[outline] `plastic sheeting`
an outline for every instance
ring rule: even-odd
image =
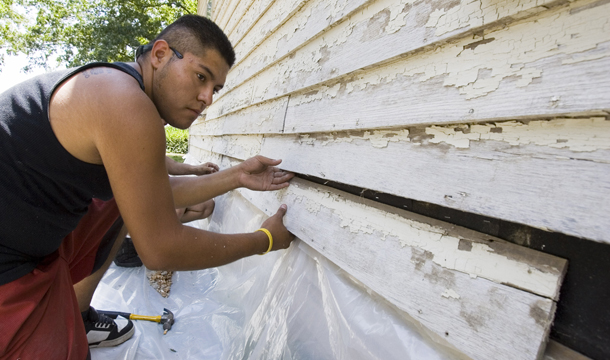
[[[111,266],[95,294],[92,305],[98,309],[125,311],[145,315],[160,315],[166,307],[176,315],[174,327],[165,336],[160,324],[136,320],[136,332],[133,338],[124,344],[115,348],[92,349],[92,359],[98,359],[296,359],[384,359],[418,360],[455,359],[444,348],[418,333],[405,315],[365,288],[326,258],[297,239],[288,250],[246,258],[218,268],[174,273],[170,296],[164,299],[149,285],[144,268],[130,269]],[[200,221],[196,226],[216,232],[233,233],[257,230],[266,216],[235,192],[217,198],[215,211],[210,220]]]

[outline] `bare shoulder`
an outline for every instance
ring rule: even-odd
[[[101,164],[103,160],[99,151],[101,146],[113,141],[120,141],[127,136],[144,138],[148,137],[157,138],[163,123],[153,103],[141,88],[137,80],[132,76],[118,69],[107,67],[95,67],[75,74],[59,86],[52,97],[50,105],[49,116],[52,128],[61,144],[74,156],[86,162]]]
[[[114,109],[120,110],[122,106],[137,106],[154,110],[154,106],[143,90],[140,87],[138,82],[134,77],[127,73],[118,69],[109,67],[94,67],[80,72],[74,75],[66,81],[59,87],[54,95],[54,99],[65,101],[78,108],[89,108],[93,110],[97,108],[101,108],[111,111]]]

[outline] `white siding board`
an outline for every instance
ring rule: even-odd
[[[610,243],[610,204],[602,194],[610,194],[610,121],[602,118],[539,120],[526,123],[510,121],[484,125],[467,125],[435,126],[377,131],[270,136],[265,137],[260,150],[261,155],[283,159],[282,169],[430,203],[602,242]],[[239,159],[237,154],[227,151],[222,153]],[[240,143],[239,137],[231,136],[231,142]]]
[[[251,26],[248,32],[244,34],[239,40],[233,43],[238,61],[235,68],[239,67],[242,62],[247,58],[252,51],[258,47],[261,43],[274,34],[281,25],[285,23],[302,7],[306,4],[308,0],[300,0],[291,2],[279,1],[275,1],[269,4],[265,11]]]
[[[196,159],[200,163],[211,162],[219,165],[223,163],[223,155],[216,153],[211,152],[207,150],[199,148],[200,147],[190,144],[189,145],[189,151],[188,153],[189,159]],[[189,163],[193,163],[190,160]]]
[[[484,279],[441,267],[433,261],[435,255],[416,246],[403,246],[400,241],[382,231],[367,215],[374,212],[395,211],[335,190],[318,186],[310,187],[306,181],[298,179],[286,190],[278,193],[264,193],[239,190],[242,195],[267,214],[273,214],[282,202],[289,206],[285,221],[289,230],[364,284],[404,311],[418,323],[472,359],[538,359],[544,348],[544,342],[551,324],[555,305],[551,300]],[[426,237],[426,230],[420,229],[421,240]],[[397,211],[402,216],[411,216],[406,212]],[[324,226],[320,226],[320,219],[324,219]]]
[[[224,25],[226,21],[230,15],[235,9],[235,2],[240,0],[225,0],[221,8],[222,9],[220,13],[219,12],[219,16],[215,21],[215,23],[222,29],[224,29]]]
[[[207,8],[207,4],[212,0],[199,0],[197,3],[197,14],[201,16],[206,16]]]
[[[226,5],[227,0],[215,0],[213,4],[212,11],[212,19],[217,25],[220,18],[220,16],[227,10]]]
[[[493,32],[487,35],[495,41],[479,45],[475,50],[465,49],[469,41],[463,41],[434,50],[373,70],[358,74],[339,82],[309,89],[305,92],[292,95],[286,121],[285,132],[307,132],[362,128],[378,128],[411,124],[464,122],[581,113],[607,114],[610,109],[610,87],[604,80],[610,65],[610,30],[606,15],[610,10],[610,3],[570,15],[570,9],[563,9],[551,16]],[[516,39],[527,39],[526,43],[518,44]],[[580,39],[578,34],[588,34]]]
[[[459,1],[363,0],[326,2],[319,0],[225,0],[222,22],[239,56],[223,91],[205,117],[192,127],[189,152],[202,161],[220,162],[222,167],[257,154],[283,159],[282,169],[602,242],[610,243],[610,206],[604,195],[610,193],[610,85],[605,81],[610,65],[610,4],[607,0],[559,1],[539,0]],[[456,236],[456,227],[416,220],[444,231],[425,229],[412,234],[386,219],[418,217],[296,178],[287,190],[271,193],[239,192],[268,215],[274,213],[281,202],[289,205],[285,225],[294,233],[375,292],[403,310],[425,330],[473,359],[537,359],[541,356],[551,323],[565,264],[511,244],[495,242],[506,249],[476,252],[481,247],[490,246],[489,237],[473,232]],[[553,279],[529,281],[527,272],[552,274]],[[498,253],[511,254],[515,263],[493,260]],[[441,233],[438,245],[426,241]],[[463,257],[460,242],[471,250]]]
[[[288,104],[288,97],[283,97],[237,111],[229,114],[220,118],[199,122],[190,128],[190,135],[212,135],[235,134],[249,134],[280,133],[283,131],[284,121]]]
[[[301,0],[294,2],[275,2],[254,27],[235,48],[238,62],[227,78],[226,89],[230,89],[237,86],[247,79],[289,54],[294,50],[311,40],[336,23],[342,21],[343,18],[371,0],[364,0],[350,1],[344,0],[333,2],[318,0],[307,1]]]
[[[366,227],[369,233],[374,230],[382,233],[386,236],[397,236],[403,246],[416,246],[421,249],[433,253],[442,253],[443,260],[433,260],[438,264],[448,269],[464,272],[470,275],[483,277],[496,282],[513,286],[543,296],[557,300],[559,287],[565,265],[563,260],[554,261],[555,257],[528,249],[471,231],[467,232],[466,239],[480,243],[485,257],[492,258],[491,252],[503,254],[514,254],[518,251],[522,253],[518,258],[518,265],[512,261],[497,260],[492,260],[486,263],[477,263],[476,259],[468,258],[462,254],[454,255],[458,242],[456,237],[451,238],[450,232],[457,234],[458,226],[449,231],[446,223],[436,222],[442,224],[443,230],[432,230],[426,225],[422,225],[413,232],[413,225],[405,226],[398,221],[377,215],[372,207],[356,207],[352,212],[350,223],[361,225],[363,221],[370,223]],[[258,153],[257,146],[260,150],[261,137],[257,136],[240,137],[226,136],[224,137],[207,137],[207,141],[195,143],[200,148],[237,159],[245,159]],[[418,219],[420,225],[427,221],[431,223],[430,219],[414,214],[408,214],[413,219]],[[329,149],[331,157],[345,159],[345,152],[339,152]],[[427,242],[425,233],[435,233],[432,241]],[[341,169],[345,169],[345,165],[335,160],[334,165]],[[359,212],[364,213],[365,220],[360,219],[354,220]],[[491,250],[489,238],[495,246],[503,247]],[[353,167],[362,173],[362,165]],[[439,237],[452,240],[439,242]],[[401,182],[398,186],[405,187],[405,183]],[[365,157],[364,164],[370,164]],[[396,173],[397,178],[404,174]],[[391,229],[401,229],[394,232]],[[302,180],[295,180],[298,184]]]
[[[192,145],[204,150],[229,156],[240,159],[246,159],[254,156],[260,153],[260,151],[262,140],[262,135],[251,135],[249,136],[233,136],[211,137],[192,137],[191,139]]]
[[[226,24],[224,28],[225,34],[229,37],[235,28],[242,20],[245,15],[254,2],[256,0],[240,0],[238,3],[234,12]]]
[[[235,91],[220,98],[219,101],[230,104],[223,107],[227,111],[281,95],[291,93],[384,61],[388,59],[413,52],[451,38],[463,37],[491,26],[497,26],[515,18],[527,16],[557,3],[548,1],[539,5],[534,2],[524,2],[518,6],[509,6],[505,3],[494,3],[485,8],[485,13],[468,15],[470,11],[478,11],[465,1],[457,6],[458,14],[466,19],[457,22],[454,30],[437,36],[432,28],[423,26],[439,10],[434,6],[443,6],[445,2],[411,4],[405,1],[399,3],[389,0],[381,0],[371,3],[361,11],[357,12],[312,41],[314,34],[301,38],[292,35],[295,26],[299,29],[297,19],[301,18],[314,3],[310,3],[248,57],[229,74],[227,85]],[[316,19],[312,14],[305,25],[301,25],[303,32],[309,27],[315,27]],[[481,38],[465,39],[461,46],[472,46]],[[285,41],[279,46],[277,41],[288,37],[290,41]],[[480,18],[479,24],[471,20],[476,15]],[[290,52],[290,57],[284,58]]]
[[[354,136],[352,142],[280,137],[265,138],[262,155],[283,158],[282,168],[297,172],[460,210],[475,213],[603,242],[610,243],[610,205],[603,194],[610,194],[610,151],[605,149],[588,152],[579,152],[533,144],[511,145],[510,141],[500,140],[473,141],[465,148],[443,142],[437,146],[429,142],[396,141],[377,137],[372,140]],[[610,132],[605,128],[601,134],[608,138]]]
[[[227,35],[234,47],[237,47],[243,38],[269,9],[276,0],[255,0],[248,10],[230,34]],[[242,61],[239,58],[238,61]]]

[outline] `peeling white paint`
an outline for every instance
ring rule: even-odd
[[[400,1],[394,1],[393,4],[388,7],[390,11],[390,18],[387,26],[385,27],[384,32],[388,34],[391,34],[396,32],[406,25],[406,21],[407,11],[405,11],[405,6],[409,4],[414,4],[415,0],[404,0]]]
[[[342,84],[337,84],[331,87],[325,92],[332,98],[336,97],[341,85]]]
[[[460,299],[460,295],[455,292],[455,291],[451,289],[447,289],[440,295],[443,297],[447,298]]]
[[[444,143],[460,148],[468,148],[471,141],[491,140],[507,142],[512,145],[523,145],[532,144],[557,148],[565,148],[572,151],[585,152],[610,149],[610,121],[600,117],[581,119],[560,119],[531,121],[527,124],[515,121],[499,122],[492,124],[482,124],[443,126],[432,126],[425,129],[426,134],[434,136],[426,141],[432,143]]]
[[[395,240],[390,238],[384,243],[379,242],[376,235],[366,235],[350,236],[346,229],[338,228],[339,215],[322,206],[319,213],[311,214],[299,203],[294,200],[292,190],[288,191],[283,199],[277,199],[270,193],[237,190],[258,208],[271,215],[282,202],[288,204],[289,210],[285,219],[287,227],[306,243],[311,245],[346,272],[371,290],[371,294],[383,297],[414,318],[414,324],[424,333],[444,339],[452,346],[470,358],[499,359],[495,354],[502,353],[501,359],[527,358],[534,359],[547,333],[549,323],[554,306],[553,300],[541,298],[534,291],[525,291],[493,281],[473,279],[451,270],[445,270],[431,263],[429,254],[397,248]],[[532,319],[530,303],[547,312],[536,311],[546,321],[542,327]],[[296,179],[303,191],[296,195],[304,195],[300,200],[304,201],[317,200],[318,194],[305,195],[310,187]],[[501,337],[511,341],[499,342],[494,337],[498,329],[507,336]],[[408,259],[420,253],[424,257],[414,265]],[[473,350],[473,344],[493,344],[485,348],[477,347]],[[460,295],[459,299],[442,297],[443,292],[447,295]],[[510,245],[510,249],[516,249],[516,245]],[[499,307],[504,311],[492,311]],[[320,221],[324,222],[325,226],[320,226]]]
[[[499,1],[481,0],[462,0],[460,5],[447,9],[443,8],[437,9],[431,14],[425,26],[435,29],[435,35],[439,36],[458,29],[470,27],[470,28],[477,27],[496,21],[513,13],[532,9],[552,2],[552,0],[522,0],[518,1],[508,0]]]
[[[211,112],[207,116],[206,121],[200,122],[191,126],[191,134],[196,135],[211,135],[236,134],[280,132],[282,129],[288,101],[288,97],[280,98],[244,108],[227,115],[218,117],[219,115],[217,111]]]
[[[308,211],[318,214],[324,207],[341,219],[341,227],[348,228],[351,233],[379,234],[379,240],[395,239],[400,242],[402,247],[413,247],[433,254],[431,261],[445,268],[462,272],[473,276],[482,277],[500,283],[512,284],[523,289],[529,289],[543,296],[553,297],[557,284],[557,276],[551,272],[545,272],[518,261],[496,253],[489,245],[473,242],[469,251],[459,250],[460,238],[446,235],[444,230],[427,224],[418,222],[390,213],[348,200],[336,194],[311,188],[305,190],[293,183],[287,190],[283,198],[290,197],[296,198]]]
[[[505,142],[515,146],[529,144],[569,150],[576,152],[590,152],[598,150],[610,150],[610,121],[602,117],[574,118],[565,118],[546,120],[533,120],[528,122],[506,121],[484,124],[433,125],[425,128],[426,139],[417,141],[438,144],[442,143],[462,149],[470,148],[471,141],[494,141]],[[412,142],[408,129],[397,129],[393,130],[380,130],[323,134],[312,135],[308,134],[301,134],[298,138],[299,143],[315,146],[325,146],[331,143],[344,143],[359,140],[369,141],[372,146],[378,148],[386,148],[390,142]]]
[[[330,143],[340,143],[351,142],[357,139],[370,142],[371,146],[378,148],[386,148],[390,142],[410,141],[408,129],[399,129],[397,130],[381,130],[365,131],[360,134],[346,133],[334,133],[315,136],[308,134],[299,135],[298,141],[302,144],[324,146]]]
[[[400,77],[413,77],[419,82],[426,82],[438,76],[444,76],[443,86],[456,88],[468,99],[484,96],[498,89],[502,81],[509,78],[515,79],[515,87],[527,87],[534,79],[544,76],[544,68],[536,66],[536,61],[557,55],[565,65],[583,61],[588,61],[607,56],[610,52],[610,23],[606,15],[610,10],[610,4],[604,4],[593,9],[570,14],[570,8],[557,9],[552,13],[489,32],[482,38],[473,39],[469,38],[438,48],[420,53],[413,56],[358,75],[344,82],[347,95],[357,90],[362,91],[369,87],[395,81]],[[294,105],[310,101],[306,96],[295,94],[290,101]],[[326,94],[328,86],[319,87],[319,93]],[[317,100],[325,97],[318,94]]]
[[[346,84],[347,93],[381,83],[394,81],[399,76],[413,77],[419,82],[425,82],[437,76],[443,76],[443,86],[456,87],[467,100],[484,96],[496,90],[504,80],[514,81],[514,86],[527,87],[533,80],[544,76],[544,67],[535,65],[537,61],[553,56],[560,56],[559,61],[565,65],[598,59],[610,55],[610,27],[604,14],[610,12],[607,4],[569,14],[571,9],[567,7],[544,12],[540,15],[485,34],[484,38],[468,38],[400,60],[400,66],[386,66],[377,70],[368,70],[358,79]],[[394,32],[406,20],[404,6],[412,1],[381,0],[372,3],[324,33],[321,37],[299,49],[254,77],[250,77],[292,50],[282,45],[294,36],[305,42],[310,38],[299,33],[314,23],[313,10],[320,6],[331,14],[345,10],[343,1],[324,3],[310,1],[260,45],[251,44],[257,48],[229,73],[226,89],[237,86],[236,90],[220,97],[217,106],[223,114],[297,90],[294,78],[314,79],[321,70],[320,62],[324,59],[323,52],[347,41],[353,30],[379,11],[390,11],[390,21],[384,29],[386,33]],[[438,33],[476,26],[519,14],[517,18],[533,12],[540,12],[551,0],[493,1],[486,0],[476,1],[464,0],[457,6],[432,12],[428,24],[436,23],[437,29],[441,29],[441,16],[450,26]],[[321,86],[318,97],[293,95],[294,104],[318,100],[325,94],[330,98],[338,95],[333,84]],[[585,2],[581,1],[571,7],[580,6]],[[452,16],[460,21],[449,20]]]
[[[410,141],[409,137],[409,132],[406,128],[401,130],[393,131],[366,131],[362,138],[365,140],[369,140],[373,147],[380,148],[384,148],[388,146],[389,142]]]
[[[406,13],[405,6],[415,2],[415,0],[382,0],[374,2],[362,11],[357,12],[337,26],[324,33],[320,41],[297,51],[291,56],[280,61],[271,68],[264,71],[246,82],[256,84],[256,89],[241,87],[240,82],[253,75],[259,69],[286,55],[288,50],[299,46],[293,41],[293,37],[298,36],[300,40],[305,41],[314,34],[306,35],[308,27],[316,28],[318,20],[311,21],[312,14],[319,13],[330,14],[325,20],[328,25],[335,21],[335,17],[343,16],[347,10],[354,6],[346,0],[329,2],[319,0],[308,2],[292,17],[262,43],[257,45],[260,37],[251,38],[253,42],[249,42],[250,35],[246,36],[236,49],[238,60],[243,56],[248,55],[244,60],[236,65],[228,75],[225,87],[228,91],[234,86],[240,85],[238,101],[233,96],[229,99],[220,98],[222,102],[227,102],[223,108],[224,113],[245,106],[248,99],[252,102],[257,102],[261,99],[275,96],[278,87],[282,87],[286,80],[301,74],[313,73],[319,71],[320,63],[325,55],[321,53],[323,49],[332,48],[347,42],[356,26],[366,27],[371,15],[385,10],[389,12],[388,24],[381,30],[387,34],[396,32],[406,25]],[[288,9],[285,4],[282,9],[274,10],[275,18],[265,15],[265,22],[275,22],[293,8]],[[330,97],[333,92],[332,87],[323,90],[330,89]],[[308,102],[318,99],[309,97]],[[250,48],[255,50],[248,54]]]

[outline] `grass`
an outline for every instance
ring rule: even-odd
[[[186,154],[188,151],[188,130],[183,130],[175,128],[170,126],[165,126],[166,140],[166,152],[173,154]]]

